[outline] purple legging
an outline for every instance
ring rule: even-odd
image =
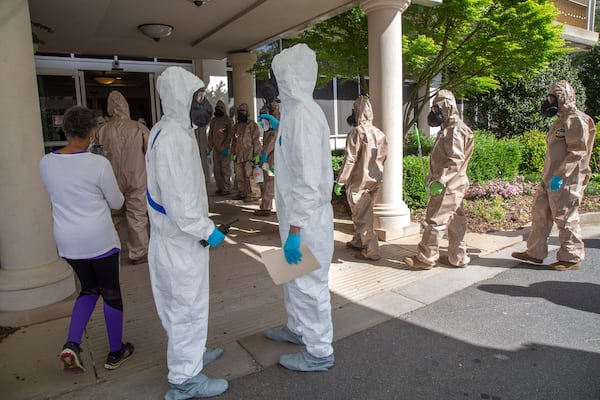
[[[103,258],[86,260],[67,260],[80,280],[82,289],[80,295],[74,305],[67,340],[80,344],[84,330],[92,314],[99,296],[102,295],[104,303],[104,316],[108,336],[110,351],[115,352],[120,350],[122,345],[123,317],[123,309],[119,281],[119,254],[118,252]]]

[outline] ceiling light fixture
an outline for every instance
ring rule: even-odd
[[[97,82],[104,85],[108,85],[112,84],[115,80],[113,77],[105,76],[99,76],[92,78]]]
[[[173,26],[165,24],[153,23],[148,24],[143,24],[138,26],[138,28],[143,34],[157,42],[161,39],[167,37],[171,35],[173,31]]]

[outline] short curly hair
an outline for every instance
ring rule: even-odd
[[[63,117],[63,131],[67,137],[77,137],[83,139],[88,137],[93,129],[98,125],[95,113],[91,110],[85,107],[77,106],[73,106],[66,111]]]

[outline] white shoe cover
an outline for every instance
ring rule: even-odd
[[[305,350],[300,352],[292,354],[285,354],[280,357],[280,364],[285,368],[296,371],[304,371],[308,372],[313,371],[326,371],[334,365],[334,354],[324,357],[314,357]]]
[[[224,379],[212,379],[201,373],[181,384],[170,384],[170,389],[165,396],[165,400],[184,400],[196,398],[205,398],[217,396],[225,392],[228,388],[228,382]]]

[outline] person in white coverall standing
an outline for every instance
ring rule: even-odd
[[[518,259],[541,264],[548,254],[548,239],[553,223],[557,224],[560,246],[556,256],[558,261],[549,265],[550,269],[562,271],[579,269],[585,254],[579,220],[578,209],[591,175],[589,164],[595,137],[595,127],[593,119],[576,108],[576,93],[567,81],[561,80],[551,86],[546,101],[542,104],[541,113],[547,117],[553,117],[558,114],[558,118],[552,125],[546,138],[547,150],[540,183],[537,189],[533,203],[531,232],[527,241],[527,249],[522,252],[513,252],[512,256]]]
[[[404,258],[404,262],[409,266],[421,269],[430,269],[435,266],[440,257],[439,250],[439,242],[443,235],[445,230],[448,230],[448,258],[446,263],[454,267],[466,267],[470,260],[467,254],[467,247],[465,238],[467,229],[467,219],[462,207],[462,203],[469,185],[467,174],[468,165],[474,149],[474,139],[471,129],[461,120],[455,98],[451,91],[442,89],[438,92],[433,101],[428,120],[429,126],[440,126],[441,130],[438,135],[430,155],[429,164],[429,192],[430,196],[427,207],[424,231],[416,255]]]
[[[289,320],[285,326],[268,330],[265,335],[272,340],[290,342],[307,346],[301,352],[281,355],[279,362],[287,369],[302,371],[326,371],[334,365],[334,359],[332,343],[333,333],[328,276],[334,245],[331,197],[333,178],[329,137],[329,129],[324,113],[312,97],[317,77],[317,65],[315,53],[303,43],[281,51],[272,61],[272,69],[277,82],[281,104],[281,117],[275,148],[275,162],[277,166],[275,180],[275,196],[280,235],[286,260],[290,264],[297,264],[302,258],[300,243],[306,244],[321,265],[319,269],[284,284],[284,303]]]
[[[224,236],[208,216],[208,201],[199,151],[193,128],[205,126],[210,122],[210,107],[206,107],[206,100],[201,90],[205,85],[198,77],[179,67],[169,67],[157,79],[157,88],[164,113],[163,117],[151,130],[146,158],[148,210],[151,224],[151,233],[148,257],[152,289],[158,313],[168,337],[167,358],[170,388],[165,397],[166,400],[177,400],[215,396],[228,390],[227,380],[207,378],[202,372],[203,366],[222,355],[223,349],[206,349],[209,299],[209,247],[203,247],[200,241],[205,239],[212,248],[223,242]]]

